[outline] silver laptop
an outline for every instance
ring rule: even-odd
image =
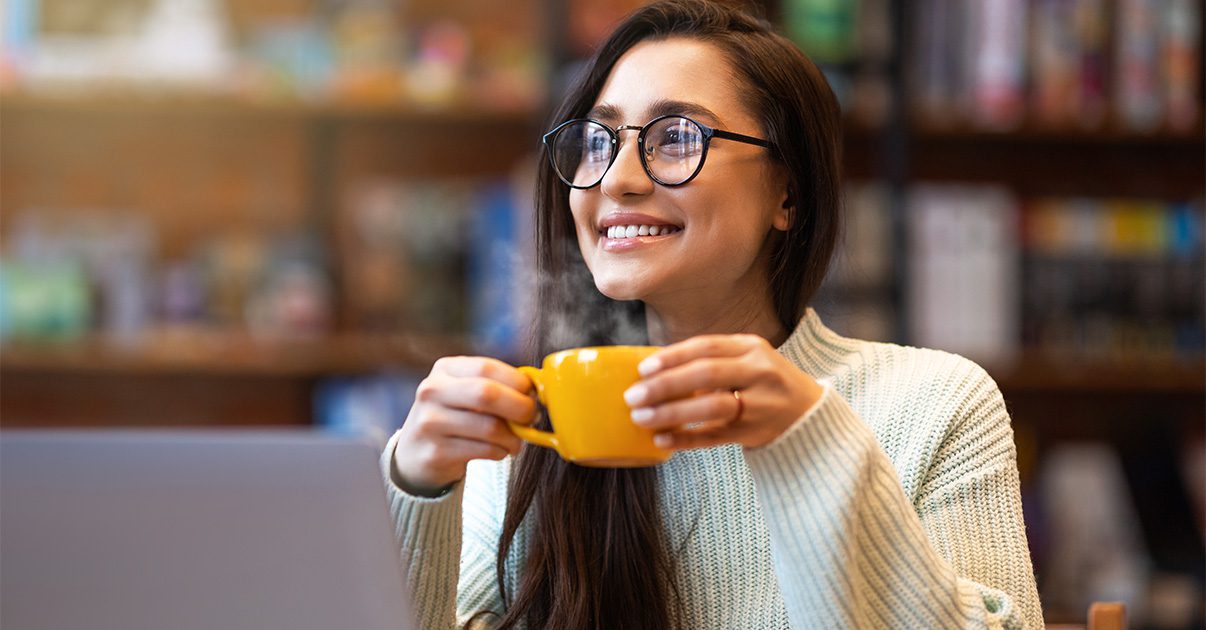
[[[309,432],[159,431],[30,432],[0,430],[0,625],[4,630],[91,629],[99,630],[330,629],[408,629],[414,627],[373,444]]]

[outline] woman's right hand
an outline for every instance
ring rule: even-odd
[[[471,356],[457,356],[437,359],[430,373],[418,386],[414,403],[400,432],[393,459],[398,482],[411,494],[433,496],[452,483],[464,478],[468,462],[474,459],[500,460],[521,450],[522,441],[511,432],[505,420],[528,425],[533,422],[536,409],[535,400],[528,394],[532,386],[530,380],[515,368],[497,359]]]

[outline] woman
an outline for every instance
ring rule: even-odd
[[[523,448],[502,420],[531,423],[537,416],[528,381],[514,367],[483,357],[441,359],[418,389],[416,403],[382,459],[409,580],[426,627],[447,627],[474,617],[508,628],[1041,627],[1042,621],[1022,522],[1012,432],[997,386],[978,366],[951,354],[843,338],[826,329],[806,305],[824,276],[838,232],[840,118],[834,96],[816,66],[763,22],[716,4],[677,0],[638,10],[615,30],[557,114],[558,126],[545,137],[546,161],[539,180],[537,242],[542,276],[534,358],[570,346],[643,342],[665,347],[641,365],[643,380],[626,393],[636,423],[655,429],[659,443],[678,452],[668,463],[649,469],[603,470],[568,465],[547,449]]]

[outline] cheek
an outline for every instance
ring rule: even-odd
[[[594,213],[591,205],[593,201],[588,191],[572,189],[569,196],[569,203],[574,225],[574,237],[587,268],[593,271],[592,254],[594,250],[593,231],[593,219]]]
[[[575,225],[575,232],[580,235],[592,224],[591,217],[594,216],[591,196],[588,191],[573,189],[569,195],[569,204]]]

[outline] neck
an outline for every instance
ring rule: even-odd
[[[774,348],[786,341],[789,333],[778,320],[769,292],[764,286],[751,291],[736,291],[719,296],[696,290],[690,290],[660,299],[646,301],[646,321],[650,343],[657,345],[667,345],[703,334],[756,334],[768,340]]]

